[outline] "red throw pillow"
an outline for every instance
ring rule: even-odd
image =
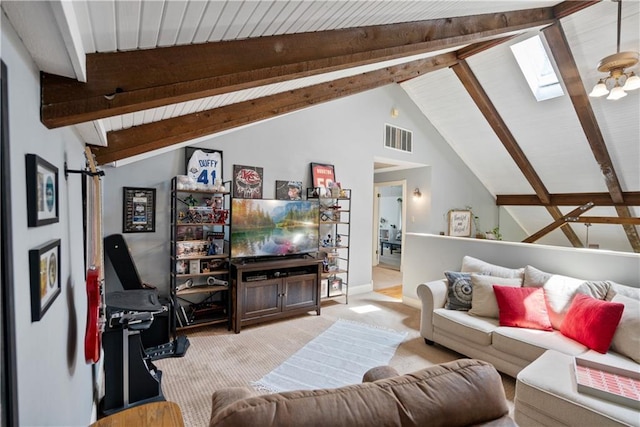
[[[601,353],[606,353],[610,345],[622,315],[624,308],[624,304],[595,299],[584,294],[576,294],[569,308],[561,326],[560,332],[564,335],[577,341],[591,349]]]
[[[544,296],[544,292],[542,288],[525,287],[514,287],[493,285],[493,287],[499,309],[499,322],[501,326],[506,326],[535,329],[551,331],[553,329],[549,319]]]

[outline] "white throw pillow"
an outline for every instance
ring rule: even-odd
[[[562,322],[571,304],[576,293],[581,293],[600,300],[604,300],[610,287],[609,283],[605,281],[593,282],[567,276],[549,273],[539,270],[534,267],[527,265],[524,270],[524,287],[542,287],[544,290],[549,318],[554,329],[560,330]]]
[[[493,289],[493,285],[507,286],[512,287],[522,287],[522,280],[518,278],[505,278],[482,275],[475,273],[471,273],[471,281],[473,286],[472,295],[472,306],[468,313],[477,316],[499,319],[499,309],[496,297]]]
[[[611,301],[624,304],[624,310],[611,344],[611,349],[634,360],[640,364],[640,301],[627,297],[621,294],[616,294]]]
[[[470,256],[464,256],[462,264],[461,272],[472,273],[478,273],[495,277],[512,278],[518,278],[522,279],[524,274],[524,268],[512,269],[489,263]]]

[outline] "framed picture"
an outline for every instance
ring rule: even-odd
[[[223,172],[222,151],[218,150],[193,147],[185,147],[185,165],[186,175],[199,183],[206,185],[221,185],[223,178]],[[216,184],[216,180],[220,181]]]
[[[450,210],[448,217],[448,222],[449,236],[466,237],[471,236],[471,219],[472,215],[471,211],[467,210]]]
[[[233,198],[260,199],[263,197],[263,168],[250,166],[234,165],[233,168]]]
[[[26,161],[27,206],[28,227],[34,227],[59,222],[58,199],[58,168],[38,156],[34,154],[26,154]]]
[[[29,263],[31,298],[31,306],[32,322],[39,321],[50,307],[54,301],[61,292],[60,269],[61,262],[60,257],[60,239],[56,239],[29,251]]]
[[[302,200],[302,181],[284,181],[276,180],[276,190],[275,194],[277,200]]]
[[[334,166],[332,165],[315,163],[311,163],[311,170],[312,186],[315,188],[330,188],[335,181],[335,177]]]
[[[153,188],[145,188],[123,187],[123,233],[146,232],[155,232],[155,219],[156,197],[156,190]]]

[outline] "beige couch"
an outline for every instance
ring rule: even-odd
[[[239,426],[340,426],[348,427],[367,426],[465,426],[469,425],[516,426],[508,414],[508,408],[500,376],[490,364],[477,360],[464,359],[435,366],[401,376],[389,366],[374,368],[365,374],[363,383],[332,389],[294,391],[255,396],[253,391],[247,388],[230,388],[213,392],[210,427]]]
[[[607,354],[598,353],[565,336],[558,330],[547,331],[501,326],[498,318],[478,316],[468,311],[444,309],[447,300],[448,284],[446,278],[418,285],[417,292],[422,303],[420,332],[427,344],[440,344],[466,356],[486,361],[492,364],[500,371],[517,378],[514,419],[521,425],[584,425],[584,420],[591,421],[585,425],[603,425],[605,420],[612,425],[640,425],[640,413],[636,410],[620,405],[615,405],[605,400],[594,409],[591,397],[577,392],[571,364],[575,355],[599,362],[640,372],[639,356],[638,303],[623,316],[628,337],[621,344],[618,339],[619,349],[635,355],[636,360],[611,349]],[[544,286],[546,296],[554,294],[568,305],[571,301],[572,292],[599,293],[602,299],[614,300],[618,294],[629,300],[640,301],[640,289],[609,282],[589,282],[588,289],[576,279],[548,274],[529,266],[518,269],[507,269],[465,256],[461,271],[492,276],[498,282],[497,275],[506,278],[522,277],[523,286]],[[559,361],[557,365],[547,363],[533,364],[546,353],[546,360],[555,357]],[[554,401],[564,400],[565,405],[549,404],[549,398]]]

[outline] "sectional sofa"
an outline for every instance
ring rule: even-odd
[[[427,344],[440,344],[466,356],[490,362],[500,371],[517,378],[514,419],[521,425],[640,425],[640,411],[632,406],[618,404],[577,391],[573,364],[575,356],[640,373],[640,289],[608,281],[593,281],[544,272],[532,266],[506,268],[465,255],[460,271],[448,271],[444,278],[420,284],[416,290],[422,305],[420,331]],[[518,306],[517,300],[506,298],[502,295],[527,295],[520,306],[533,305],[536,315],[522,318],[504,315]],[[600,318],[596,315],[600,309],[604,310]],[[619,315],[609,313],[613,308]]]

